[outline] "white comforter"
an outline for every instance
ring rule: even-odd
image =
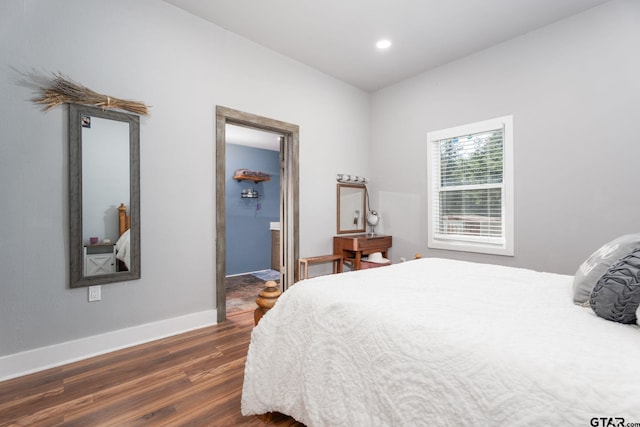
[[[118,240],[115,245],[116,251],[116,258],[124,262],[128,270],[130,267],[130,228],[122,234]]]
[[[439,259],[422,259],[388,267],[303,280],[287,291],[253,331],[246,364],[242,400],[243,415],[280,411],[310,426],[381,426],[456,425],[495,426],[589,425],[593,417],[624,417],[626,423],[640,421],[640,326],[618,324],[597,317],[590,309],[573,305],[570,294],[572,277],[512,268]]]

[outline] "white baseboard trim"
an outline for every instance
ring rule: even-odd
[[[139,344],[200,328],[217,324],[217,310],[207,310],[199,312],[113,331],[76,340],[61,343],[0,357],[0,381],[9,379],[58,366]]]

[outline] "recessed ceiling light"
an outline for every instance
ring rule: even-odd
[[[387,39],[381,39],[383,40],[379,40],[376,44],[376,47],[379,49],[383,49],[381,50],[388,49],[391,45],[391,41]]]

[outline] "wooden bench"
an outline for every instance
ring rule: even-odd
[[[307,279],[308,277],[308,273],[309,265],[313,264],[331,262],[333,263],[333,272],[334,274],[343,272],[343,263],[344,259],[342,255],[333,254],[331,255],[325,255],[298,259],[298,280]]]

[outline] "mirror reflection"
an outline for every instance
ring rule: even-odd
[[[139,278],[139,227],[138,222],[139,190],[139,166],[138,162],[139,142],[139,118],[134,115],[111,111],[104,111],[94,107],[70,105],[70,189],[71,247],[71,287],[87,286]]]
[[[81,116],[82,130],[82,212],[84,259],[84,276],[91,276],[119,271],[128,271],[128,261],[126,255],[131,244],[126,242],[126,234],[120,242],[118,207],[122,205],[125,210],[129,203],[129,123],[85,115]]]
[[[337,186],[337,234],[365,232],[365,217],[366,213],[365,209],[366,195],[364,185],[338,183]]]

